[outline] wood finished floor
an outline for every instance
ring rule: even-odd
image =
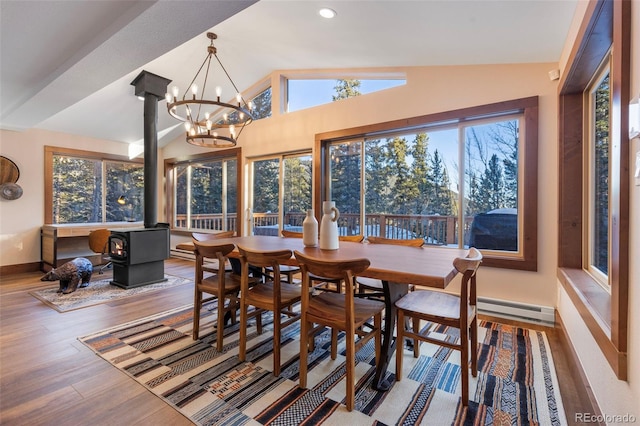
[[[54,285],[55,283],[39,281],[40,272],[0,276],[0,425],[187,425],[192,423],[157,397],[100,358],[78,341],[77,337],[193,302],[193,283],[60,314],[30,295],[29,291]],[[574,383],[555,330],[546,328],[551,344],[568,421],[572,425],[575,412],[592,412],[581,388]],[[172,258],[165,262],[165,273],[193,279],[195,265],[192,261]],[[99,279],[109,277],[111,272],[106,271]]]

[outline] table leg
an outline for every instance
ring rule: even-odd
[[[395,302],[408,293],[409,284],[391,283],[382,280],[383,285],[384,299],[385,306],[384,323],[382,350],[373,382],[373,388],[380,391],[385,391],[389,390],[392,384],[384,378],[390,360],[394,352],[396,345],[394,337],[396,314]],[[400,349],[402,351],[402,343]]]

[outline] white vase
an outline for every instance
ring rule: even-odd
[[[305,218],[303,222],[303,242],[306,247],[316,247],[318,244],[318,223],[314,215],[314,209],[308,209]]]
[[[339,217],[339,211],[335,206],[335,202],[331,201],[323,201],[323,215],[320,226],[320,238],[319,243],[320,249],[327,250],[337,250],[339,246],[338,230],[337,221]]]

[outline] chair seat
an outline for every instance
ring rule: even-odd
[[[241,276],[229,272],[225,274],[224,289],[225,293],[239,292],[241,283]],[[219,288],[219,284],[217,274],[206,278],[202,280],[201,284],[197,285],[199,289],[208,293],[216,293]]]
[[[371,278],[363,277],[357,277],[356,280],[359,285],[362,285],[368,288],[381,290],[383,289],[383,285],[381,280]]]
[[[260,283],[251,288],[246,295],[241,296],[246,298],[246,303],[264,309],[273,310],[274,290],[273,281],[269,281],[264,283]],[[296,302],[300,300],[301,294],[300,286],[280,282],[281,296],[282,305],[288,305]]]
[[[346,318],[345,314],[346,304],[346,296],[335,293],[322,293],[310,299],[307,313],[309,321],[314,322],[316,319],[318,323],[327,324],[336,324],[343,329],[346,327]],[[354,323],[358,326],[362,324],[373,316],[381,312],[384,308],[384,303],[378,301],[366,299],[354,299],[354,306],[355,316]]]
[[[460,318],[460,296],[437,291],[423,290],[417,290],[404,296],[395,303],[396,308],[404,310],[409,317],[415,315],[425,319],[434,318],[436,322],[457,322]],[[468,306],[468,317],[472,317],[475,313],[475,306]]]

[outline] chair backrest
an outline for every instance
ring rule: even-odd
[[[203,265],[205,259],[214,259],[218,260],[218,265],[224,265],[228,254],[235,249],[235,244],[214,244],[201,242],[194,239],[194,244],[196,260],[196,273],[195,277],[196,283],[200,283],[203,278]]]
[[[255,251],[242,247],[238,244],[238,250],[240,254],[240,259],[243,278],[249,274],[249,265],[261,268],[269,267],[273,268],[274,281],[279,283],[280,279],[280,265],[285,264],[292,258],[292,251],[287,249],[271,251]]]
[[[292,238],[303,238],[303,233],[301,232],[297,232],[291,231],[283,230],[282,229],[281,234],[283,237]]]
[[[105,228],[103,229],[98,229],[94,230],[89,233],[89,246],[92,251],[96,253],[106,254],[107,250],[108,242],[111,231]]]
[[[303,280],[305,275],[305,271],[315,275],[335,279],[344,279],[346,283],[353,283],[352,277],[366,270],[370,265],[370,261],[365,258],[360,258],[343,260],[329,261],[315,258],[305,255],[298,251],[293,251],[303,273]],[[349,291],[347,288],[346,292],[348,295]]]
[[[463,274],[460,289],[460,315],[461,321],[463,318],[466,325],[467,309],[468,305],[475,306],[477,303],[477,296],[476,273],[484,256],[479,251],[471,246],[465,257],[461,257],[454,259],[453,264],[457,271]]]
[[[337,238],[339,238],[339,241],[356,242],[362,242],[364,238],[364,236],[362,235],[341,235]]]
[[[231,230],[232,231],[224,231],[216,233],[202,233],[192,232],[192,239],[196,241],[205,241],[223,238],[228,238],[234,236],[235,231]]]
[[[366,238],[368,242],[374,244],[386,244],[407,246],[416,247],[420,247],[424,244],[424,240],[422,238],[406,239],[395,239],[380,237],[370,236]]]

